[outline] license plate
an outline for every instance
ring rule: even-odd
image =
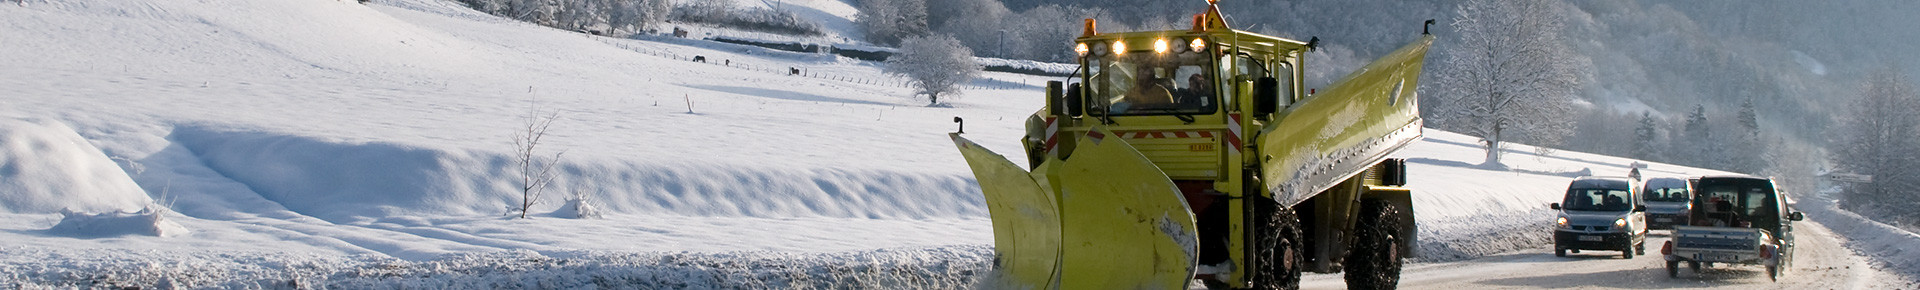
[[[1669,223],[1673,221],[1669,218],[1657,218],[1656,217],[1655,222],[1665,223]]]
[[[1697,253],[1694,260],[1706,262],[1735,262],[1738,258],[1734,255],[1730,254]]]
[[[1584,235],[1576,237],[1578,241],[1593,241],[1595,242],[1604,241],[1604,237],[1601,236]]]

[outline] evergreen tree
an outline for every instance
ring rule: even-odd
[[[1740,126],[1738,135],[1728,139],[1731,143],[1723,153],[1726,161],[1726,170],[1744,173],[1759,173],[1767,167],[1765,156],[1768,149],[1763,143],[1757,117],[1757,113],[1750,97],[1742,105],[1735,119]]]
[[[1684,131],[1685,141],[1678,145],[1680,151],[1687,155],[1680,160],[1691,166],[1713,168],[1718,168],[1719,154],[1717,140],[1713,138],[1711,127],[1704,105],[1696,105],[1695,109],[1688,114]]]
[[[1658,137],[1658,130],[1656,121],[1651,116],[1651,112],[1644,112],[1635,129],[1635,145],[1633,149],[1634,157],[1643,160],[1665,160],[1661,155]]]

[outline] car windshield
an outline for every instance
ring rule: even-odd
[[[1649,188],[1645,190],[1643,197],[1646,201],[1653,202],[1686,202],[1690,200],[1689,191],[1685,188]]]
[[[1188,115],[1213,113],[1219,105],[1214,91],[1211,60],[1206,54],[1189,52],[1154,53],[1148,52],[1134,52],[1125,54],[1110,54],[1105,57],[1089,59],[1087,80],[1090,85],[1090,110],[1114,115]]]
[[[1652,202],[1688,202],[1691,197],[1686,181],[1676,178],[1655,178],[1647,180],[1643,187],[1642,197],[1645,201]]]
[[[1574,211],[1606,211],[1621,212],[1630,210],[1632,197],[1626,189],[1602,188],[1577,188],[1569,189],[1563,202],[1565,210]]]

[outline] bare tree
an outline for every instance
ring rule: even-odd
[[[920,94],[925,94],[929,97],[930,105],[938,104],[938,98],[943,94],[958,93],[959,85],[976,77],[981,73],[981,68],[972,57],[972,51],[953,37],[943,34],[934,36],[912,37],[903,40],[900,52],[890,56],[882,70],[888,74],[907,77]]]
[[[1920,117],[1912,113],[1920,108],[1920,92],[1911,83],[1911,79],[1903,74],[1890,70],[1873,73],[1869,76],[1862,89],[1860,98],[1843,121],[1840,140],[1834,144],[1833,157],[1838,169],[1853,173],[1873,176],[1872,182],[1850,184],[1840,204],[1856,211],[1868,212],[1872,215],[1898,211],[1912,218],[1917,217],[1910,209],[1917,205],[1913,201],[1918,199],[1911,189],[1920,183],[1920,141]]]
[[[555,166],[565,152],[558,152],[549,157],[542,156],[537,151],[553,122],[559,119],[559,111],[541,112],[537,100],[529,100],[529,107],[521,128],[513,136],[518,171],[522,180],[520,188],[522,197],[517,209],[520,218],[527,218],[528,210],[534,205],[539,204],[540,196],[553,181]]]
[[[1453,26],[1460,35],[1452,44],[1437,81],[1440,91],[1434,110],[1435,123],[1445,128],[1480,137],[1486,151],[1485,165],[1500,167],[1501,143],[1510,140],[1530,142],[1542,146],[1556,145],[1573,132],[1573,106],[1581,74],[1591,71],[1591,62],[1573,51],[1560,35],[1563,25],[1557,12],[1559,1],[1523,1],[1469,0],[1459,6]]]

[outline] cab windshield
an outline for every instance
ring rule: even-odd
[[[1089,106],[1091,111],[1105,113],[1109,115],[1183,115],[1210,114],[1216,111],[1219,104],[1215,94],[1211,59],[1207,54],[1185,51],[1164,53],[1138,52],[1114,54],[1088,59]]]

